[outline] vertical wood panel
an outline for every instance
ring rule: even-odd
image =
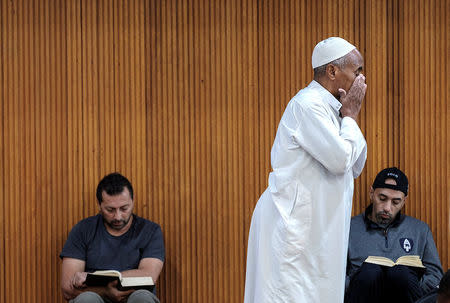
[[[114,81],[117,72],[115,63],[117,62],[114,56],[116,50],[114,36],[116,24],[114,18],[114,1],[98,1],[98,16],[97,14],[99,56],[98,60],[99,96],[99,118],[103,121],[99,125],[99,134],[100,132],[99,142],[100,174],[105,175],[113,168],[119,170],[116,164],[116,150],[118,142],[122,139],[111,134],[117,134],[116,123],[116,111],[120,110],[116,107],[117,99],[114,88],[116,87]]]
[[[40,260],[45,260],[41,263],[44,270],[41,273],[40,277],[42,282],[40,286],[37,294],[41,299],[45,289],[49,290],[48,282],[49,280],[44,272],[48,272],[49,266],[46,258],[48,255],[49,244],[46,237],[48,234],[45,230],[45,225],[49,218],[46,214],[47,204],[49,200],[46,196],[46,184],[48,184],[47,171],[45,164],[45,149],[47,145],[44,123],[45,123],[45,100],[47,100],[44,94],[46,89],[44,87],[45,83],[44,76],[46,63],[43,63],[45,56],[44,21],[44,8],[45,3],[41,2],[35,9],[36,27],[35,34],[37,38],[35,49],[36,55],[35,60],[36,68],[34,80],[37,82],[35,96],[37,105],[36,108],[36,140],[39,144],[36,147],[36,160],[36,171],[40,173],[36,175],[37,199],[40,203],[40,207],[37,208],[37,218],[43,218],[37,222],[37,235],[41,235],[38,242],[42,249],[37,249],[36,257]],[[43,80],[38,82],[37,79]]]
[[[67,205],[63,216],[66,218],[63,230],[64,234],[64,238],[70,230],[83,216],[84,208],[80,203],[86,196],[83,191],[84,178],[83,177],[83,135],[82,96],[82,90],[81,79],[82,75],[81,56],[81,3],[76,0],[66,2],[66,9],[65,14],[67,29],[66,28],[67,40],[66,48],[67,84],[67,130],[68,153],[67,156]]]
[[[6,30],[8,34],[5,41],[11,47],[6,49],[3,65],[5,65],[5,77],[8,94],[6,99],[10,101],[5,103],[4,129],[5,135],[5,157],[9,157],[5,164],[5,186],[6,190],[5,201],[20,201],[20,192],[16,185],[18,180],[14,173],[14,168],[18,168],[19,165],[17,155],[20,150],[18,144],[18,125],[20,118],[17,113],[18,95],[18,61],[17,56],[18,44],[17,15],[11,14],[15,10],[14,3],[9,2],[6,7]],[[18,277],[14,272],[16,268],[20,268],[19,239],[16,238],[19,236],[17,225],[18,216],[14,205],[10,205],[6,210],[6,217],[11,218],[5,225],[5,250],[6,254],[5,259],[5,272],[8,273],[9,279],[5,279],[6,289],[6,293],[11,292],[18,281]],[[7,295],[8,300],[21,301],[17,294]]]
[[[6,28],[5,22],[5,16],[6,6],[4,2],[0,2],[0,46],[0,62],[3,64],[0,64],[0,126],[1,130],[0,135],[0,199],[2,199],[0,207],[0,278],[0,302],[2,303],[6,302],[5,293],[6,295],[5,279],[6,275],[5,256],[6,256],[5,251],[6,251],[5,244],[6,240],[5,235],[5,229],[6,219],[5,215],[6,207],[5,198],[6,200],[5,183],[5,140],[4,136],[5,128],[5,118],[4,111],[6,96],[5,98],[4,63],[3,65],[5,53],[3,45],[7,42],[4,40]]]
[[[168,0],[153,1],[131,0],[63,1],[1,0],[0,5],[0,198],[0,302],[63,302],[59,288],[60,266],[58,255],[71,227],[82,218],[97,213],[95,190],[100,177],[117,170],[129,177],[135,188],[136,213],[162,225],[167,252],[165,266],[157,285],[161,302],[240,302],[244,292],[246,248],[251,216],[257,200],[266,187],[270,164],[270,152],[279,120],[289,99],[312,80],[311,53],[318,40],[338,34],[357,45],[364,57],[368,90],[359,120],[368,143],[368,161],[362,176],[356,181],[353,214],[361,212],[368,204],[368,190],[376,173],[384,167],[395,165],[406,171],[412,188],[404,211],[428,223],[433,233],[444,268],[449,267],[450,213],[449,171],[450,153],[450,116],[448,63],[450,2],[445,0],[379,1],[346,0],[342,1],[198,0],[190,1]]]
[[[24,51],[26,52],[24,62],[25,66],[25,70],[23,74],[23,81],[25,85],[24,90],[25,95],[24,100],[25,124],[36,126],[35,107],[36,109],[36,100],[31,97],[35,90],[35,83],[33,80],[35,66],[32,64],[33,52],[35,48],[33,39],[34,25],[33,11],[30,8],[24,11],[24,22],[26,25],[25,32]],[[37,219],[35,215],[37,203],[36,198],[36,186],[27,186],[24,199],[28,202],[29,207],[26,208],[26,217],[25,219],[27,227],[25,231],[26,238],[25,243],[29,244],[22,247],[26,250],[24,255],[35,256],[38,245],[36,234],[36,225]],[[25,183],[29,185],[34,184],[36,174],[35,165],[36,160],[35,153],[26,152],[32,150],[36,150],[35,133],[35,128],[25,127],[25,144],[24,149],[25,159],[24,163]],[[37,279],[37,266],[38,260],[35,258],[28,259],[28,262],[22,262],[25,267],[29,267],[28,271],[30,278],[26,286],[30,293],[36,293],[36,283],[32,282]],[[29,301],[36,302],[36,297],[32,297]]]

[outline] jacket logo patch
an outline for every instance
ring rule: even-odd
[[[400,245],[405,252],[408,253],[412,250],[414,243],[412,239],[408,238],[402,238],[399,240],[400,244]]]

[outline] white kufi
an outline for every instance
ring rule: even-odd
[[[344,56],[357,47],[351,44],[346,40],[339,37],[330,37],[318,43],[315,47],[312,54],[312,65],[313,69],[315,68],[331,62]]]

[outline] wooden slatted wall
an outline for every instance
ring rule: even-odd
[[[405,170],[411,181],[411,192],[405,211],[427,222],[432,229],[444,268],[449,267],[450,143],[449,60],[450,2],[445,0],[396,0],[374,1],[352,0],[285,1],[263,0],[124,1],[112,0],[0,0],[0,200],[0,302],[62,302],[59,286],[59,253],[70,229],[81,218],[95,214],[97,210],[94,192],[99,178],[112,171],[119,171],[129,177],[136,189],[137,213],[162,224],[168,257],[157,290],[162,302],[240,302],[243,298],[247,236],[253,207],[266,186],[270,165],[270,151],[278,122],[289,99],[311,80],[310,56],[316,42],[331,35],[342,36],[357,45],[365,57],[368,91],[359,121],[368,142],[369,156],[365,170],[355,186],[354,214],[361,212],[368,203],[368,189],[377,171],[389,165],[396,165]]]

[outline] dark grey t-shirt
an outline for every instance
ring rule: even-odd
[[[111,269],[119,271],[123,271],[133,269],[137,269],[141,259],[146,258],[157,258],[164,261],[165,252],[162,232],[160,226],[153,222],[134,215],[132,225],[126,233],[120,236],[113,236],[108,233],[104,225],[102,216],[99,214],[82,220],[73,227],[63,248],[60,254],[60,258],[68,257],[82,260],[86,262],[85,271],[90,272],[97,270],[107,270]]]

